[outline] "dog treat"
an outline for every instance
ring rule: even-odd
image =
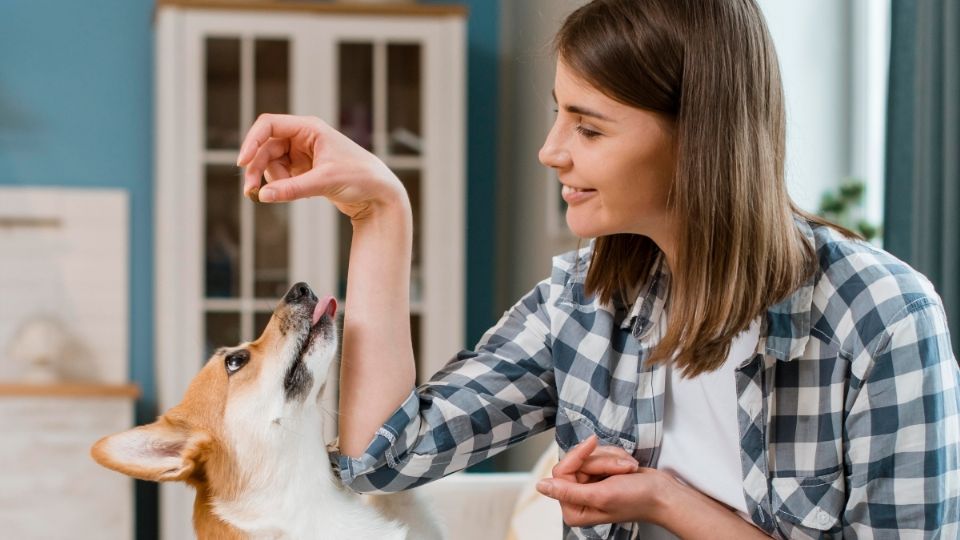
[[[265,181],[261,178],[260,183],[256,186],[250,189],[245,191],[245,196],[255,203],[260,203],[259,194],[260,189],[265,185]]]

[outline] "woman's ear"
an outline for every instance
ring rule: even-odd
[[[135,478],[152,481],[184,481],[193,473],[210,438],[206,433],[175,428],[162,418],[156,422],[106,437],[96,442],[90,451],[93,459],[103,466]]]

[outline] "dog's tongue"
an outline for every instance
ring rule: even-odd
[[[336,300],[331,295],[320,299],[316,306],[312,316],[312,324],[315,326],[322,316],[323,314],[327,314],[331,319],[334,319],[336,314],[337,304]]]

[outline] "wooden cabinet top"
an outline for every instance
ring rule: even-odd
[[[107,397],[137,399],[140,394],[140,388],[135,384],[108,384],[86,383],[62,383],[40,384],[14,383],[0,383],[0,399],[10,397],[41,397],[64,398],[96,398]]]
[[[414,3],[384,3],[380,4],[370,3],[329,2],[294,0],[287,1],[271,0],[157,0],[157,8],[170,7],[214,9],[242,11],[305,12],[324,14],[357,15],[420,16],[466,16],[468,12],[467,7],[462,5],[429,5]]]

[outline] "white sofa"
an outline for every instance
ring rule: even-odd
[[[515,505],[524,487],[530,484],[532,473],[457,473],[417,489],[438,516],[448,534],[448,540],[506,540]]]
[[[553,467],[557,462],[559,450],[555,442],[551,442],[528,473],[458,473],[422,487],[420,492],[429,505],[433,508],[447,533],[447,540],[555,540],[562,537],[562,518],[559,505],[556,501],[540,495],[534,487],[539,479],[550,476]]]

